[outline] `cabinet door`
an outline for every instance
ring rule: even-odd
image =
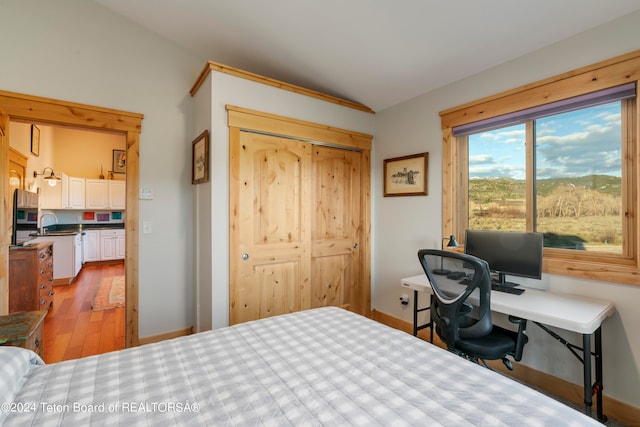
[[[109,191],[109,209],[125,209],[126,192],[125,189],[125,181],[109,181],[108,189]]]
[[[100,260],[100,252],[99,231],[85,231],[85,234],[83,242],[83,248],[84,256],[83,262],[91,262]]]
[[[108,181],[102,180],[87,179],[85,182],[85,209],[107,209],[108,201]]]
[[[116,259],[116,237],[112,234],[103,235],[101,232],[100,241],[101,260],[111,260]]]
[[[85,178],[69,177],[68,185],[69,193],[68,207],[71,209],[85,209]]]
[[[40,207],[42,209],[63,209],[62,200],[62,186],[61,182],[56,182],[56,186],[51,186],[40,176],[37,178],[38,186],[40,189],[40,197],[39,195]]]
[[[116,258],[119,259],[125,259],[126,251],[126,250],[124,231],[116,237]]]

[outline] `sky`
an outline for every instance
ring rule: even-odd
[[[536,120],[536,179],[576,177],[595,174],[621,177],[621,104],[620,101],[556,115]],[[526,156],[525,143],[525,124],[520,124],[496,130],[484,132],[469,136],[469,178],[508,177],[524,181]]]

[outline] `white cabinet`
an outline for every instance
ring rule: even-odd
[[[80,232],[74,236],[73,245],[73,273],[74,271],[73,277],[77,276],[80,271],[82,267],[83,261],[83,257],[82,236]]]
[[[104,210],[107,209],[125,209],[126,192],[125,189],[125,181],[85,179],[85,205],[86,209]]]
[[[125,229],[104,229],[102,230],[85,230],[84,243],[83,241],[84,253],[84,262],[125,259]]]
[[[40,193],[40,203],[41,209],[85,209],[85,178],[71,177],[63,173],[59,173],[61,180],[56,182],[54,187],[50,186],[44,179],[38,178]]]
[[[125,233],[123,229],[118,229],[116,230],[100,230],[100,242],[101,260],[106,260],[125,259]]]
[[[108,181],[96,179],[85,179],[85,208],[94,210],[107,209],[108,205]]]
[[[64,209],[85,209],[85,178],[69,177],[63,174],[62,179],[62,204]]]
[[[88,262],[99,261],[100,259],[100,230],[84,230],[83,253],[84,257],[83,261],[84,263]]]
[[[126,193],[126,185],[125,181],[108,181],[108,201],[109,209],[125,209]]]
[[[39,201],[40,205],[40,209],[50,210],[53,209],[62,209],[62,186],[60,181],[57,181],[55,186],[50,186],[46,180],[42,179],[42,177],[37,177],[37,185],[40,191]]]

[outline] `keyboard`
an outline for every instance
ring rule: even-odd
[[[523,293],[525,289],[517,287],[501,285],[496,283],[492,283],[490,288],[494,291],[504,292],[507,293],[519,295]]]

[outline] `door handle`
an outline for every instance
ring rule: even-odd
[[[358,243],[354,243],[353,246],[354,249],[356,249],[360,246],[359,245]]]
[[[249,254],[247,253],[243,253],[242,255],[242,259],[245,261],[249,259]]]

